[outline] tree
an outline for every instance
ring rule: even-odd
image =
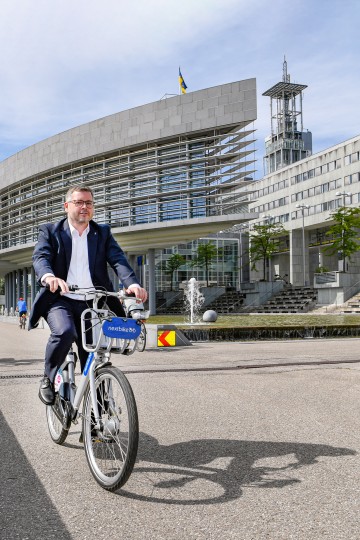
[[[193,259],[190,263],[192,267],[205,267],[205,274],[206,278],[207,286],[209,286],[209,273],[211,266],[213,262],[218,256],[218,250],[214,244],[210,242],[206,242],[208,243],[203,243],[198,245],[195,257]]]
[[[351,255],[360,250],[359,238],[360,220],[360,208],[355,208],[341,207],[327,219],[334,221],[334,222],[326,233],[327,236],[333,237],[333,241],[331,245],[324,247],[323,251],[331,255],[340,252],[343,260],[343,272],[345,272],[345,260],[347,256],[351,262]]]
[[[165,273],[170,275],[171,286],[170,290],[173,291],[173,277],[176,270],[180,267],[186,263],[186,260],[182,255],[178,254],[172,254],[167,260],[165,265],[164,270]]]
[[[0,294],[5,294],[5,280],[4,278],[0,278]]]
[[[249,250],[251,262],[251,269],[257,271],[256,262],[263,260],[263,273],[265,281],[266,279],[266,264],[271,258],[272,254],[278,251],[278,238],[286,232],[282,224],[278,223],[271,223],[262,225],[258,224],[253,226],[252,232],[250,234],[250,246]]]

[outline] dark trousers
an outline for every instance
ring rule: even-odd
[[[84,350],[82,346],[81,329],[81,313],[86,309],[92,305],[92,302],[88,302],[70,299],[66,297],[61,297],[53,303],[46,314],[45,318],[50,328],[51,333],[46,347],[45,356],[45,373],[53,383],[57,370],[64,361],[68,352],[74,341],[76,342],[82,371],[87,360],[88,352]]]

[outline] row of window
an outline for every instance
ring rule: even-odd
[[[314,215],[323,212],[333,211],[340,207],[342,204],[341,200],[337,199],[333,199],[335,200],[328,201],[315,205],[311,206],[310,205],[308,209],[304,209],[305,215],[306,216]],[[298,219],[302,218],[302,209],[291,212],[291,219]]]
[[[339,178],[334,180],[320,184],[314,187],[297,192],[291,195],[291,202],[296,202],[319,195],[335,190],[339,190],[342,186],[342,182],[341,178]],[[281,206],[288,203],[288,197],[284,197],[277,200],[254,207],[254,211],[259,213],[268,211]],[[344,177],[344,185],[348,185],[353,184],[360,181],[360,173],[355,173]],[[263,190],[259,190],[258,194],[259,193]]]
[[[290,180],[286,179],[263,188],[252,194],[252,199],[256,199],[260,197],[265,196],[272,193],[290,186],[289,185],[289,181]]]
[[[360,181],[360,173],[358,172],[353,174],[345,176],[344,179],[344,185],[350,185],[356,183]]]
[[[337,198],[330,201],[326,201],[315,205],[309,205],[309,207],[305,209],[298,209],[292,212],[291,211],[291,215],[288,213],[274,217],[270,217],[270,221],[274,223],[283,223],[287,222],[291,218],[291,220],[300,219],[302,218],[302,212],[304,211],[305,217],[317,214],[323,212],[335,211],[343,205],[343,201],[342,198]],[[360,192],[352,195],[352,204],[360,203]]]
[[[326,173],[331,172],[341,167],[341,159],[336,159],[338,160],[333,160],[320,166],[308,170],[291,177],[291,185],[296,184]]]
[[[360,151],[359,153],[358,151],[351,154],[346,155],[344,159],[345,166],[355,162],[359,161]]]
[[[296,184],[326,173],[333,171],[341,167],[341,159],[337,159],[317,167],[308,170],[291,177],[290,180],[292,186]],[[251,196],[252,201],[253,200],[257,199],[289,186],[289,180],[286,179],[260,189]],[[350,184],[359,181],[359,173],[345,177],[345,184]],[[352,157],[359,154],[358,152],[351,155]],[[355,161],[355,157],[353,157],[353,161]]]
[[[285,206],[285,205],[289,204],[289,198],[290,197],[286,196],[279,199],[268,202],[258,206],[253,209],[254,212],[258,212],[260,213],[269,211],[279,207]]]
[[[328,192],[334,190],[336,190],[342,187],[342,183],[340,178],[329,182],[327,182],[300,192],[291,195],[291,202],[295,202]]]

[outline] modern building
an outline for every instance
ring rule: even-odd
[[[251,196],[254,200],[250,205],[251,210],[258,213],[262,222],[269,220],[283,224],[288,234],[282,244],[282,249],[272,260],[272,275],[288,273],[291,283],[300,285],[304,282],[312,285],[315,272],[320,266],[334,272],[342,269],[342,263],[336,255],[328,256],[321,249],[333,241],[325,234],[332,222],[331,213],[342,206],[358,207],[360,202],[360,135],[327,149],[266,176],[255,184],[257,189]],[[360,270],[359,259],[355,255],[352,263],[348,262],[348,271],[358,274]],[[305,255],[305,277],[303,265],[303,251]],[[303,250],[303,227],[304,227],[305,249]]]
[[[255,160],[254,122],[256,118],[256,79],[248,79],[169,98],[114,114],[74,128],[33,145],[0,163],[0,276],[5,276],[6,307],[15,306],[17,297],[24,296],[32,301],[36,291],[35,277],[31,264],[31,256],[37,237],[39,223],[58,221],[63,217],[64,194],[71,185],[85,183],[95,191],[95,219],[100,223],[111,224],[114,235],[140,274],[139,278],[149,290],[150,311],[155,312],[155,250],[186,243],[248,221],[255,216],[248,211],[250,188],[248,179],[253,176]],[[136,264],[145,254],[147,262],[146,282],[142,267]]]
[[[360,256],[356,253],[350,261],[339,260],[339,254],[328,255],[322,249],[333,242],[332,238],[326,234],[333,222],[332,213],[340,207],[358,207],[360,202],[360,135],[312,155],[311,151],[311,134],[302,130],[302,105],[299,110],[291,101],[305,89],[306,85],[292,85],[287,74],[287,67],[284,63],[284,76],[282,81],[263,94],[277,100],[275,130],[273,124],[271,136],[266,141],[266,150],[265,161],[268,165],[268,173],[260,181],[253,183],[254,191],[249,209],[260,216],[250,224],[259,223],[282,223],[286,231],[279,243],[279,251],[271,258],[269,272],[270,276],[287,274],[291,283],[295,285],[314,285],[314,277],[319,271],[328,270],[327,276],[323,276],[317,287],[348,288],[341,298],[346,299],[360,290]],[[251,280],[263,279],[261,264],[256,272],[252,272]],[[301,126],[298,132],[295,117],[299,114],[301,118]],[[336,293],[328,295],[329,303],[337,299]],[[338,272],[345,268],[347,272],[346,278]]]

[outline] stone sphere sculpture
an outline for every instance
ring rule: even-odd
[[[206,322],[216,322],[218,314],[213,310],[208,310],[204,312],[203,317],[203,321]]]

